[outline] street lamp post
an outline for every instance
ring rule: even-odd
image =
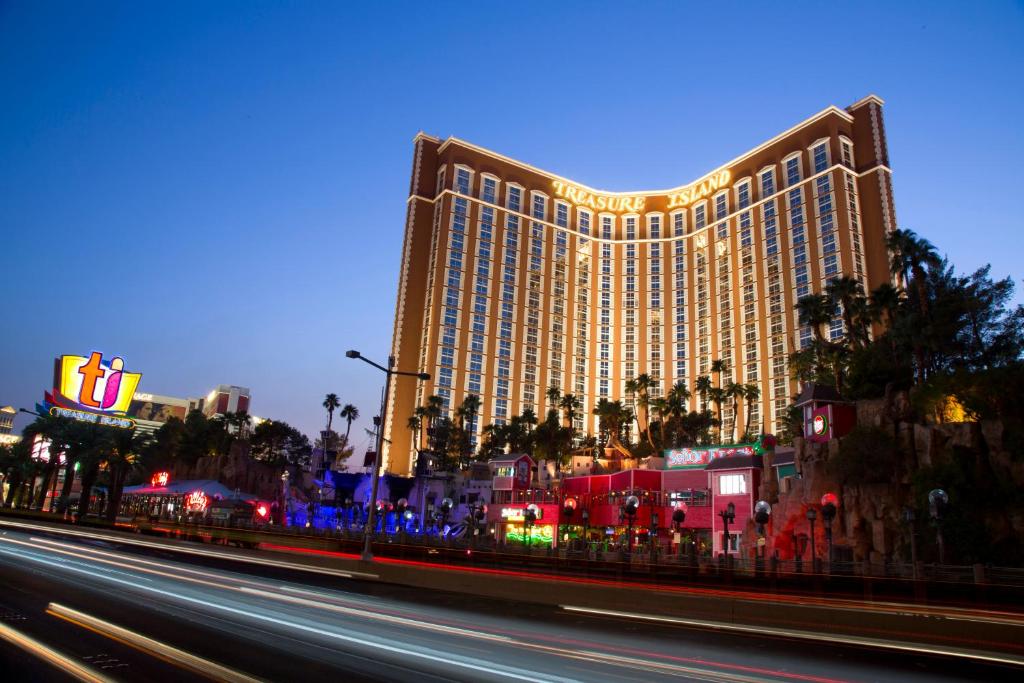
[[[677,548],[677,553],[680,559],[683,557],[683,545],[681,529],[686,517],[687,507],[685,503],[679,503],[677,507],[673,510],[672,519],[675,525],[675,532],[678,537]]]
[[[836,495],[832,493],[825,493],[821,499],[821,511],[825,524],[827,547],[828,570],[831,574],[833,559],[833,547],[832,524],[837,512],[838,503],[838,499]]]
[[[942,532],[942,517],[943,517],[949,502],[948,494],[943,489],[933,489],[928,495],[930,515],[935,522],[936,530],[936,538],[938,547],[939,559],[939,564],[945,564],[945,555],[944,540]]]
[[[735,521],[735,507],[734,503],[730,502],[727,507],[719,512],[719,516],[722,518],[724,527],[724,551],[727,563],[731,564],[730,543],[729,524]]]
[[[908,526],[910,538],[911,559],[912,569],[912,577],[915,581],[918,579],[917,556],[917,551],[916,534],[914,525],[915,521],[915,514],[913,508],[907,507],[902,510],[902,519]]]
[[[375,525],[375,512],[374,503],[377,498],[382,457],[384,432],[391,379],[392,375],[412,376],[424,381],[430,380],[430,374],[421,372],[401,372],[393,369],[394,357],[389,355],[387,367],[382,366],[364,357],[357,350],[350,350],[346,352],[346,357],[361,360],[385,373],[386,377],[380,416],[380,424],[378,429],[376,450],[371,481],[371,495],[367,523],[364,529],[364,544],[362,554],[362,559],[367,562],[374,561],[371,546],[371,537],[367,530],[373,530]]]
[[[639,507],[639,498],[633,494],[627,497],[623,506],[623,511],[628,519],[627,544],[628,552],[631,557],[633,542],[633,528],[634,518]]]
[[[814,528],[817,517],[817,511],[813,508],[809,508],[806,514],[810,527],[810,548],[812,564],[811,569],[812,574],[817,572],[817,562],[815,544],[815,535]]]

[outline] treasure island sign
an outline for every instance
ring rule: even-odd
[[[556,196],[563,198],[579,206],[590,208],[599,211],[607,211],[617,213],[639,213],[645,209],[647,195],[600,194],[566,182],[555,180],[553,186]],[[728,186],[731,175],[727,169],[712,174],[693,184],[666,194],[667,208],[672,209],[685,207]]]

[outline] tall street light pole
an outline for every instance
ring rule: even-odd
[[[371,534],[375,530],[376,518],[376,502],[379,485],[379,477],[382,459],[383,438],[385,427],[391,376],[396,375],[417,377],[419,380],[426,381],[430,379],[430,374],[422,372],[406,372],[394,370],[393,366],[395,361],[393,356],[389,356],[387,367],[382,366],[364,357],[357,350],[350,350],[346,352],[346,357],[361,360],[385,373],[386,375],[374,462],[371,481],[371,497],[367,521],[364,531],[364,544],[362,554],[362,560],[372,563]]]

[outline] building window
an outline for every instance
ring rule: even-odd
[[[601,235],[603,239],[612,239],[612,218],[609,216],[601,216],[601,227],[602,233]]]
[[[471,173],[469,170],[462,168],[458,168],[456,178],[456,191],[461,194],[468,195],[470,194]]]
[[[728,213],[728,192],[723,192],[715,197],[715,219],[718,220],[724,218]]]
[[[507,207],[510,211],[517,212],[521,211],[522,191],[520,187],[509,186],[507,193]]]
[[[494,178],[484,177],[482,191],[482,200],[489,203],[496,203],[497,182]]]
[[[719,495],[737,495],[746,493],[746,478],[744,474],[730,474],[728,475],[721,475],[719,479]]]
[[[703,229],[706,225],[706,204],[702,204],[694,208],[694,218],[695,230]]]
[[[768,169],[760,174],[761,190],[761,198],[763,199],[772,195],[775,193],[774,178],[774,169]]]
[[[744,182],[738,186],[737,193],[737,208],[742,209],[750,205],[750,182]]]
[[[800,182],[801,178],[800,161],[799,155],[795,155],[785,161],[785,165],[787,182],[787,186],[792,186]]]
[[[814,172],[817,173],[824,171],[828,166],[828,157],[827,142],[823,142],[812,149]]]

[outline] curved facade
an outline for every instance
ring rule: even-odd
[[[474,428],[478,439],[482,425],[508,419],[528,407],[543,417],[549,406],[546,391],[552,384],[581,398],[585,407],[575,426],[586,433],[598,431],[592,408],[602,398],[626,400],[625,381],[645,372],[658,382],[651,396],[659,396],[681,380],[689,387],[721,357],[729,364],[721,382],[757,383],[762,395],[747,417],[722,406],[726,435],[746,424],[777,431],[796,386],[788,377],[786,354],[810,341],[810,330],[799,326],[795,303],[804,295],[822,291],[830,279],[845,274],[859,278],[867,291],[890,279],[884,237],[895,225],[881,100],[872,95],[845,109],[831,106],[747,153],[682,186],[659,191],[611,192],[591,188],[454,138],[442,141],[421,133],[414,139],[414,160],[397,300],[393,349],[397,368],[430,372],[430,382],[394,377],[387,420],[385,460],[395,473],[411,472],[417,446],[406,421],[431,393],[442,397],[450,414],[468,393],[480,396],[481,408]],[[829,331],[836,338],[844,333],[838,318]]]

